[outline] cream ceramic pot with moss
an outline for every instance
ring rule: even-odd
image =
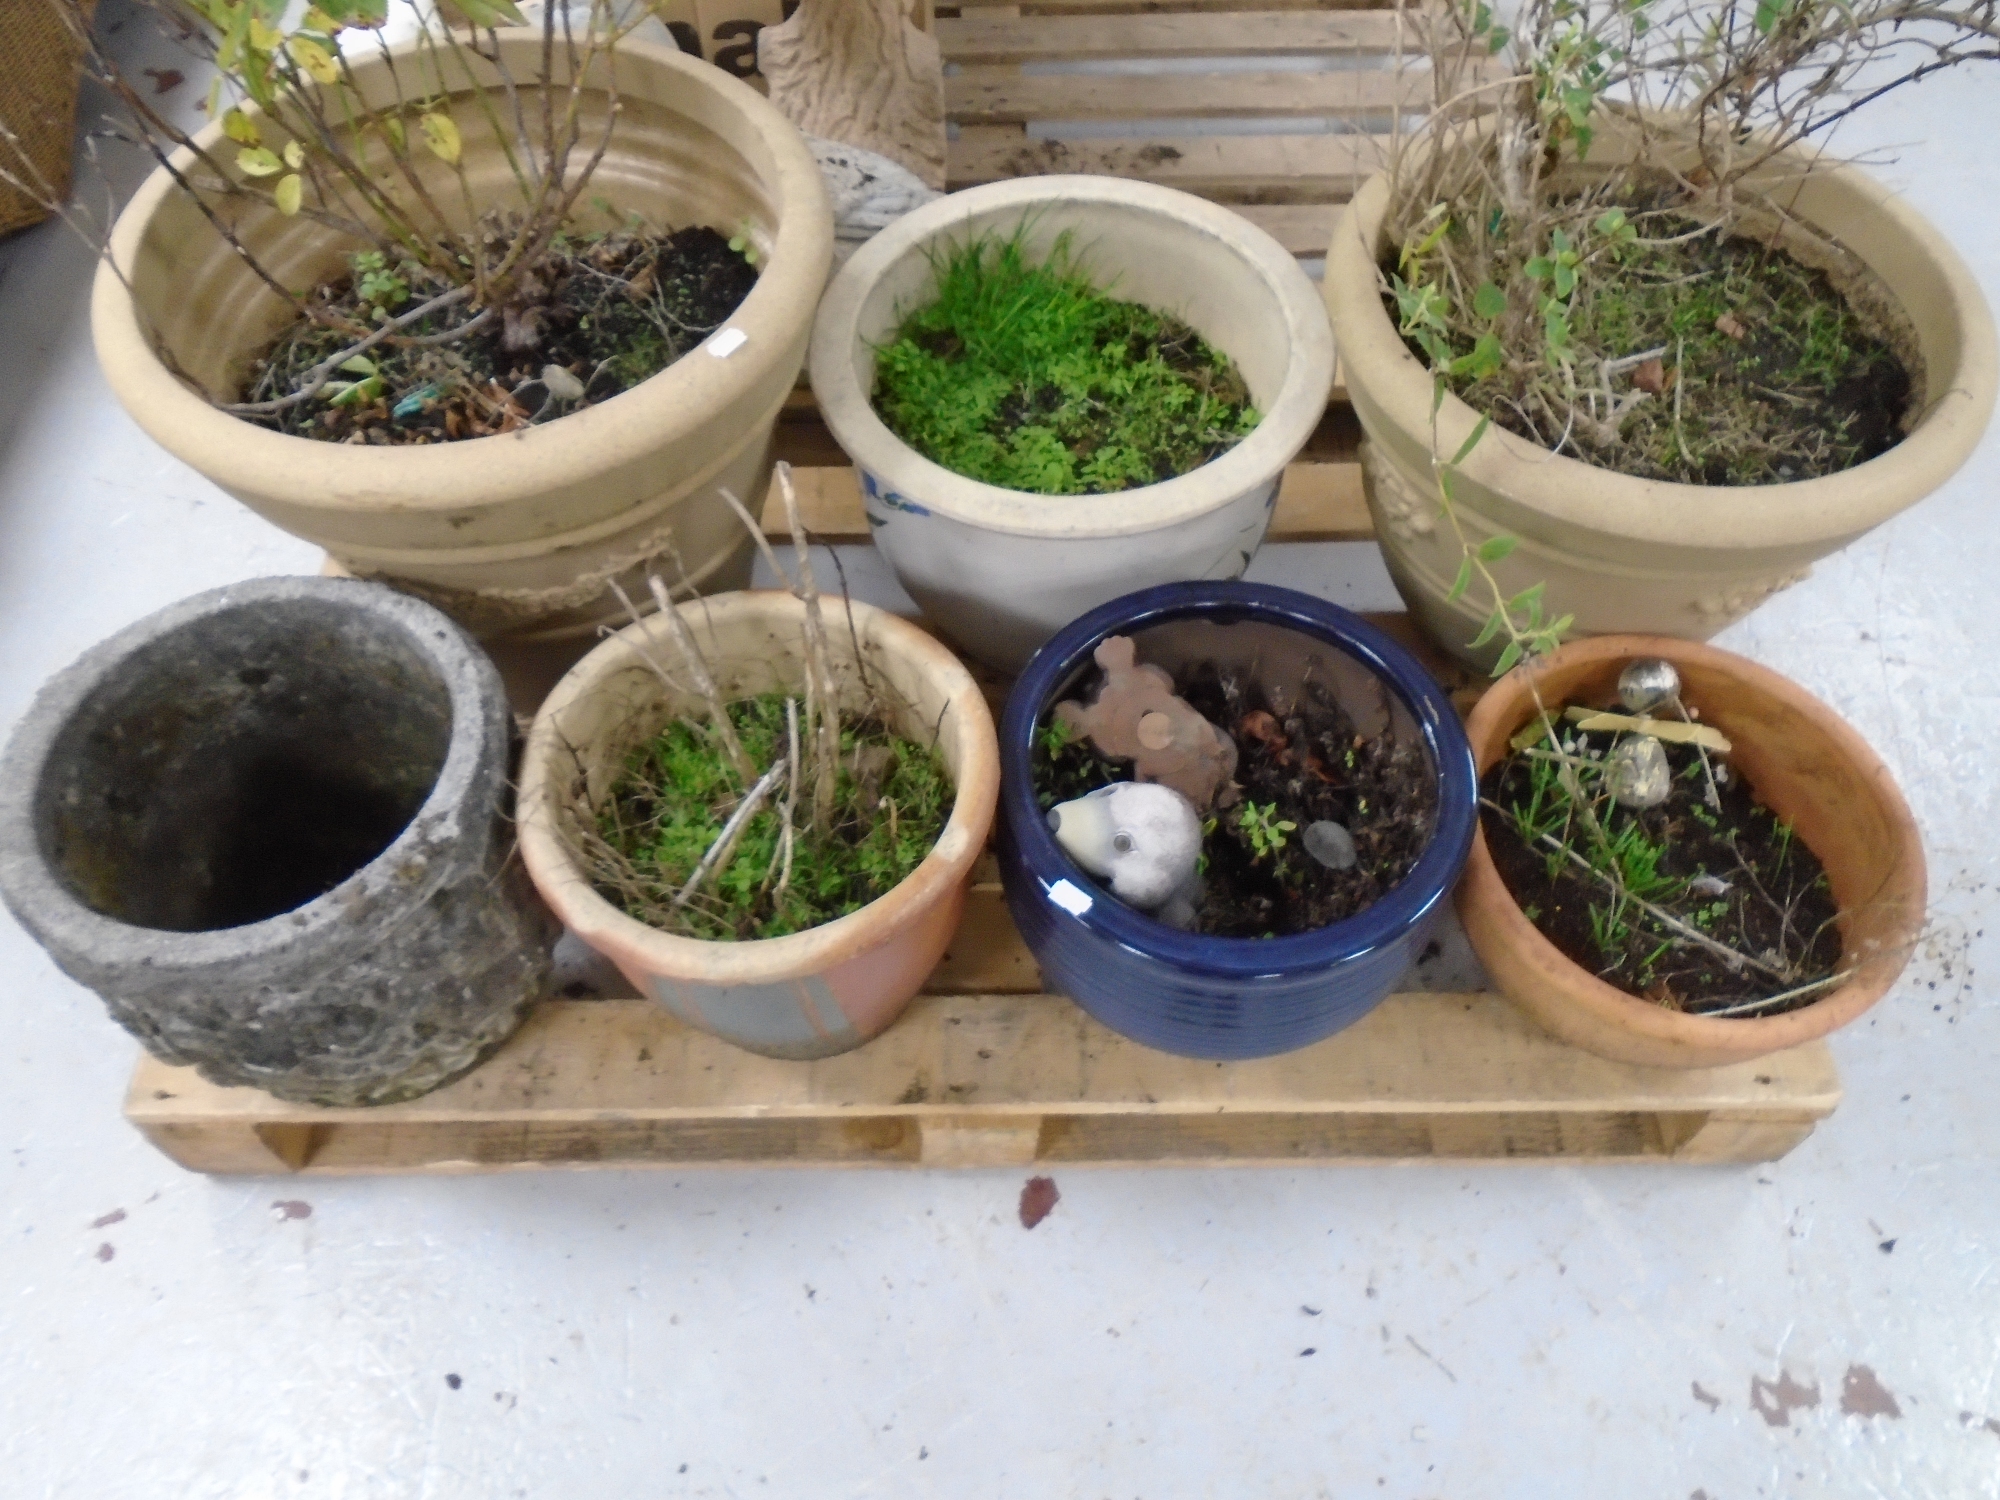
[[[1574,612],[1578,633],[1638,632],[1705,640],[1808,572],[1812,564],[1927,496],[1959,469],[1976,446],[1993,408],[1997,380],[1992,317],[1968,268],[1928,223],[1879,183],[1852,167],[1808,167],[1811,158],[1796,151],[1773,162],[1767,181],[1782,181],[1789,210],[1846,252],[1816,255],[1790,235],[1790,248],[1865,297],[1887,295],[1908,320],[1923,369],[1914,372],[1913,430],[1887,453],[1841,473],[1807,481],[1759,487],[1706,487],[1632,478],[1561,456],[1493,426],[1463,464],[1453,497],[1471,539],[1513,535],[1521,545],[1494,570],[1509,593],[1543,581],[1553,612]],[[1379,296],[1376,267],[1386,251],[1387,178],[1379,175],[1364,186],[1335,224],[1323,289],[1339,343],[1346,388],[1366,435],[1361,454],[1367,498],[1390,573],[1413,612],[1441,645],[1467,659],[1485,613],[1476,598],[1445,602],[1460,561],[1460,545],[1439,518],[1430,466],[1432,377],[1403,344]],[[1438,413],[1437,445],[1445,456],[1456,452],[1478,422],[1473,410],[1449,395]],[[1594,164],[1632,144],[1607,128],[1591,153]]]
[[[638,652],[647,639],[635,624],[600,644],[563,678],[536,717],[522,761],[518,807],[523,860],[542,897],[577,936],[614,962],[633,984],[689,1024],[763,1055],[802,1060],[850,1050],[894,1023],[940,959],[959,924],[974,862],[985,847],[998,796],[998,740],[987,703],[965,667],[931,636],[888,612],[856,603],[851,633],[837,617],[829,626],[829,645],[844,707],[851,712],[866,702],[855,666],[856,652],[899,709],[893,727],[906,738],[937,745],[956,788],[951,814],[931,854],[900,884],[860,910],[808,931],[762,940],[715,943],[669,934],[635,920],[597,894],[558,832],[558,810],[586,789],[593,804],[604,796],[634,750],[673,719],[705,712],[692,694],[669,693]],[[731,593],[678,607],[707,659],[723,697],[731,701],[772,691],[802,689],[801,605],[787,592]]]
[[[747,582],[750,541],[718,493],[724,486],[753,501],[769,478],[773,422],[795,381],[831,258],[832,214],[819,171],[799,133],[747,84],[671,48],[628,42],[612,58],[621,116],[588,193],[661,226],[747,227],[761,253],[758,283],[718,334],[672,366],[613,400],[514,434],[422,447],[347,446],[281,435],[229,416],[174,377],[156,348],[209,391],[231,400],[251,359],[287,322],[290,309],[236,257],[164,170],[144,184],[117,224],[110,250],[133,290],[104,265],[93,289],[93,331],[101,363],[121,404],[157,442],[277,526],[323,546],[347,572],[383,577],[434,599],[480,634],[585,635],[609,613],[607,579],[637,583],[649,561],[708,590]],[[240,237],[286,285],[304,289],[341,276],[353,243],[316,224],[244,203],[222,203]],[[515,200],[512,177],[486,114],[463,99],[455,112],[474,201],[500,208]],[[540,66],[540,32],[501,32],[500,43],[515,78],[533,77]],[[610,103],[602,70],[584,93],[583,139],[599,139]],[[388,65],[367,56],[353,64],[356,81],[371,100],[390,97]],[[440,204],[461,201],[441,163],[426,160]],[[207,148],[222,142],[219,124],[197,138]]]
[[[1043,176],[991,184],[947,196],[901,218],[857,251],[828,287],[813,334],[810,367],[813,390],[828,426],[857,466],[873,539],[926,617],[966,652],[1001,670],[1018,671],[1032,651],[1069,620],[1124,593],[1163,582],[1240,577],[1263,539],[1285,467],[1305,443],[1323,413],[1332,378],[1333,344],[1324,311],[1293,256],[1239,214],[1175,190],[1107,176]],[[1041,259],[1066,230],[1092,279],[1118,295],[1180,318],[1237,364],[1262,419],[1250,436],[1208,465],[1162,483],[1107,495],[1049,496],[1016,492],[961,476],[918,454],[890,431],[872,407],[876,348],[932,293],[931,253],[988,234],[1009,235],[1024,229],[1030,259]]]

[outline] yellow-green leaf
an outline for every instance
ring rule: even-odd
[[[475,26],[492,27],[501,24],[521,25],[526,23],[525,17],[512,0],[459,0],[459,8]]]
[[[256,52],[268,54],[276,52],[284,40],[282,32],[253,15],[248,22],[248,39],[250,47]]]
[[[407,150],[407,142],[405,129],[402,120],[396,116],[386,116],[381,119],[380,123],[385,135],[395,150],[400,153]]]
[[[280,213],[289,216],[295,215],[301,207],[303,186],[301,177],[296,173],[289,173],[281,179],[274,190],[274,202]]]
[[[297,140],[288,141],[283,150],[283,158],[286,165],[295,171],[302,167],[304,158],[303,148]]]
[[[321,84],[331,84],[337,82],[340,76],[339,69],[332,56],[318,43],[304,36],[294,35],[287,43],[287,48],[294,60],[308,75]]]
[[[335,19],[317,5],[308,8],[300,23],[303,29],[316,34],[330,36],[336,34],[342,27],[344,23]]]
[[[246,146],[255,146],[261,144],[261,135],[255,122],[239,109],[233,107],[223,117],[222,122],[225,135],[231,140]]]
[[[280,159],[271,151],[262,147],[250,147],[238,152],[237,165],[247,176],[262,177],[278,174],[283,168]]]
[[[433,153],[448,164],[455,164],[459,161],[462,149],[462,140],[457,127],[448,115],[433,112],[422,115],[419,122],[425,142]]]

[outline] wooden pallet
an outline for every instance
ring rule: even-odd
[[[991,858],[978,870],[961,931],[911,1011],[884,1036],[846,1056],[809,1064],[763,1060],[679,1024],[662,1007],[636,999],[548,1000],[494,1058],[457,1083],[407,1105],[331,1111],[285,1104],[257,1090],[211,1086],[190,1070],[141,1059],[127,1095],[126,1116],[171,1159],[209,1173],[373,1174],[583,1165],[835,1165],[1017,1166],[1037,1163],[1238,1164],[1420,1159],[1741,1162],[1775,1159],[1797,1145],[1840,1100],[1839,1078],[1823,1041],[1737,1067],[1690,1071],[1639,1069],[1597,1059],[1549,1038],[1496,995],[1402,993],[1341,1035],[1284,1058],[1224,1065],[1171,1058],[1105,1031],[1062,996],[1044,993],[1036,964],[1007,916]],[[1277,513],[1270,541],[1372,537],[1365,508],[1324,499],[1325,472],[1353,466],[1307,460],[1288,470],[1285,493],[1310,497]],[[833,539],[867,540],[850,474],[825,465],[798,470],[811,526]],[[1370,617],[1415,648],[1464,709],[1479,689],[1397,614]],[[810,411],[799,414],[785,446],[809,450],[825,436]],[[997,707],[1007,684],[984,682]]]
[[[408,1104],[366,1110],[285,1105],[254,1089],[215,1087],[190,1070],[142,1060],[127,1095],[126,1116],[162,1151],[187,1168],[210,1173],[357,1175],[573,1166],[822,1165],[1013,1167],[1060,1164],[1237,1165],[1428,1159],[1743,1162],[1773,1159],[1796,1146],[1839,1101],[1839,1081],[1823,1042],[1728,1069],[1648,1070],[1600,1060],[1550,1039],[1504,1000],[1489,994],[1401,994],[1337,1037],[1281,1058],[1229,1064],[1195,1062],[1150,1050],[1103,1029],[1065,998],[1041,992],[1037,969],[1007,916],[997,884],[976,884],[962,929],[924,994],[888,1033],[854,1052],[812,1064],[765,1060],[685,1027],[651,1001],[608,999],[544,1002],[494,1058],[454,1084]]]
[[[1751,1161],[1782,1156],[1839,1102],[1839,1082],[1824,1043],[1738,1067],[1687,1072],[1636,1069],[1596,1059],[1551,1040],[1499,998],[1484,994],[1400,994],[1342,1035],[1282,1059],[1222,1065],[1172,1058],[1118,1038],[1042,987],[1034,962],[1009,921],[988,860],[952,949],[911,1011],[885,1036],[846,1056],[806,1065],[760,1059],[679,1025],[661,1008],[636,999],[548,1000],[494,1058],[455,1084],[408,1104],[372,1110],[317,1110],[203,1082],[191,1071],[142,1060],[127,1096],[127,1117],[171,1158],[195,1170],[220,1173],[368,1174],[581,1165],[833,1164],[1021,1167],[1036,1163],[1286,1163],[1389,1159]],[[1424,101],[1426,82],[1394,67],[1404,24],[1393,9],[1309,0],[1036,0],[1015,6],[936,5],[935,28],[948,62],[952,186],[1050,171],[1108,171],[1168,183],[1228,203],[1307,258],[1323,252],[1337,207],[1378,158],[1382,118]],[[1324,421],[1285,476],[1268,541],[1372,541],[1356,455],[1358,428],[1338,386]],[[780,422],[777,452],[794,464],[807,526],[826,542],[866,544],[870,537],[853,472],[802,388]],[[1144,119],[1145,132],[1119,139],[1051,140],[1029,126]],[[1400,618],[1379,619],[1418,648],[1463,706],[1476,692]],[[1256,123],[1251,134],[1192,137],[1178,121],[1222,118]],[[1305,71],[1204,66],[1199,58],[1302,58]],[[1170,81],[1106,70],[1114,58],[1177,70]],[[1363,127],[1347,134],[1302,133],[1331,117]]]

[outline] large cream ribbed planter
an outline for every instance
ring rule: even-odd
[[[1070,620],[1125,593],[1165,582],[1239,577],[1263,540],[1283,472],[1322,416],[1332,379],[1333,342],[1320,302],[1294,258],[1271,237],[1232,211],[1168,188],[1106,176],[1042,176],[990,184],[947,196],[902,217],[858,250],[829,285],[813,335],[810,370],[814,392],[827,425],[858,467],[873,540],[928,619],[964,651],[1003,671],[1017,672],[1035,648]],[[871,406],[876,348],[931,291],[930,253],[986,234],[1009,236],[1024,225],[1031,259],[1046,255],[1059,234],[1070,230],[1087,272],[1118,295],[1181,318],[1237,364],[1263,417],[1249,437],[1211,463],[1163,483],[1106,495],[1050,496],[1018,492],[963,477],[919,455],[889,430]]]
[[[633,750],[675,718],[704,712],[692,695],[669,695],[639,654],[643,628],[634,624],[599,645],[565,676],[537,714],[523,759],[519,795],[520,840],[526,866],[542,896],[577,936],[614,962],[632,983],[689,1024],[763,1055],[804,1060],[847,1051],[885,1029],[901,1014],[941,957],[959,924],[974,862],[985,846],[996,806],[999,779],[997,738],[990,712],[973,677],[949,651],[917,627],[881,609],[855,603],[850,634],[836,602],[828,642],[847,711],[866,702],[854,667],[857,645],[872,681],[886,683],[900,710],[893,726],[906,738],[937,745],[957,789],[951,813],[934,849],[902,884],[859,910],[808,931],[762,940],[711,943],[670,934],[636,921],[597,894],[557,833],[557,808],[587,785],[593,803],[604,795]],[[802,687],[801,605],[788,593],[758,590],[679,605],[726,700]]]
[[[1521,545],[1494,570],[1509,593],[1545,581],[1552,613],[1574,612],[1578,633],[1637,632],[1705,640],[1805,574],[1812,562],[1841,548],[1943,485],[1974,450],[1994,406],[1997,352],[1992,319],[1970,271],[1932,227],[1889,190],[1851,166],[1815,166],[1805,152],[1792,152],[1769,167],[1790,211],[1850,251],[1852,259],[1829,267],[1839,282],[1893,298],[1913,326],[1924,369],[1914,372],[1915,428],[1889,452],[1837,475],[1768,487],[1704,487],[1638,479],[1562,457],[1493,426],[1462,466],[1454,501],[1472,539],[1511,534]],[[1323,289],[1334,322],[1348,394],[1365,432],[1362,454],[1367,497],[1389,572],[1412,610],[1439,643],[1467,660],[1485,608],[1473,595],[1445,603],[1460,560],[1459,546],[1439,517],[1430,467],[1432,378],[1405,346],[1381,302],[1376,269],[1386,246],[1387,178],[1379,175],[1364,186],[1335,224]],[[1478,416],[1449,395],[1438,415],[1438,448],[1450,456],[1471,433]],[[1631,139],[1607,127],[1592,150],[1593,164],[1631,154]],[[1827,266],[1790,236],[1790,246],[1805,259]]]
[[[774,420],[796,379],[831,256],[831,210],[818,168],[798,132],[749,86],[672,48],[628,42],[614,54],[621,118],[589,192],[659,225],[750,226],[763,255],[759,280],[720,335],[648,381],[596,407],[514,434],[433,446],[389,448],[327,444],[271,432],[224,414],[173,376],[156,352],[156,338],[192,378],[229,400],[249,360],[287,321],[287,306],[243,265],[163,170],[144,184],[117,224],[110,249],[134,293],[105,265],[94,286],[93,329],[100,360],[119,400],[153,439],[279,527],[321,545],[350,573],[387,578],[435,600],[480,634],[583,635],[611,613],[605,580],[621,575],[633,584],[653,558],[676,581],[681,567],[704,590],[747,581],[750,540],[717,491],[726,486],[750,503],[764,492]],[[351,243],[303,219],[225,200],[240,236],[287,286],[306,287],[341,276]],[[455,111],[475,201],[502,207],[515,200],[512,178],[484,112],[464,102]],[[515,78],[535,77],[540,61],[540,32],[512,31],[499,40]],[[386,63],[372,57],[355,63],[355,76],[370,97],[390,87]],[[600,87],[585,93],[584,140],[600,135],[609,96]],[[427,160],[440,204],[460,201],[441,164]],[[198,140],[212,147],[221,129],[212,125]]]

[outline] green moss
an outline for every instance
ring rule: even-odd
[[[940,754],[870,722],[843,728],[834,824],[823,837],[812,833],[803,790],[795,824],[795,852],[789,888],[779,898],[775,868],[783,825],[783,791],[750,818],[729,862],[679,913],[683,935],[723,940],[777,937],[832,921],[886,894],[923,863],[948,819],[956,793]],[[682,887],[718,837],[744,788],[727,770],[704,725],[680,720],[634,753],[598,816],[598,832],[639,877],[640,890],[600,889],[600,893],[639,920],[647,920]],[[731,704],[730,714],[746,751],[757,766],[773,765],[788,744],[784,694],[769,694]],[[855,777],[856,752],[871,747],[892,748],[895,759],[873,788],[864,788]]]
[[[904,319],[890,343],[878,350],[874,405],[890,429],[924,456],[964,476],[1015,490],[1054,495],[1111,492],[1163,481],[1207,463],[1239,442],[1259,421],[1240,375],[1226,357],[1173,317],[1103,294],[1082,272],[1067,233],[1058,238],[1046,262],[1029,265],[1019,231],[1005,240],[989,237],[932,254],[936,298]]]

